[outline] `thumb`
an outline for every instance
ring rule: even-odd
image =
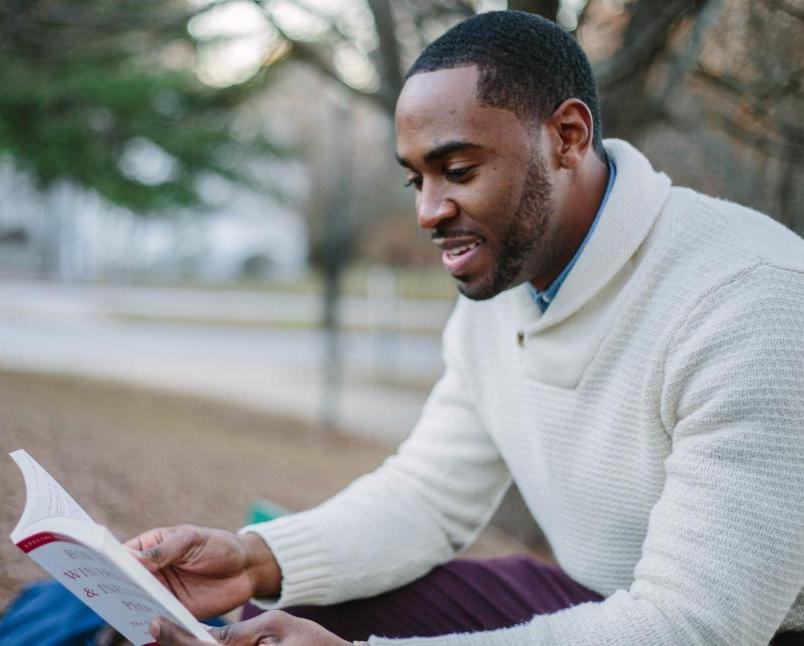
[[[201,643],[188,633],[163,617],[159,617],[151,623],[149,630],[154,639],[157,639],[160,646],[194,646]]]
[[[253,636],[246,635],[246,631],[242,630],[242,623],[229,624],[222,627],[209,629],[209,634],[218,642],[226,646],[248,646],[259,642],[254,641]]]
[[[218,628],[212,628],[208,631],[212,637],[225,646],[251,646],[267,644],[278,644],[281,630],[280,614],[285,615],[277,611],[269,611],[251,619],[231,624]]]
[[[195,534],[189,531],[181,530],[164,534],[161,541],[151,544],[140,551],[139,558],[150,569],[162,569],[185,559],[193,546]]]

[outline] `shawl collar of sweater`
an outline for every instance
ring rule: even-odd
[[[619,140],[607,140],[603,143],[617,166],[617,176],[597,225],[579,258],[562,285],[550,307],[542,315],[525,284],[510,290],[503,299],[513,304],[518,315],[517,329],[523,334],[525,374],[531,379],[562,388],[576,388],[601,342],[612,317],[622,303],[626,285],[639,264],[637,252],[648,236],[670,196],[671,183],[667,175],[655,171],[646,157],[629,144]]]
[[[597,295],[629,261],[643,242],[654,224],[670,193],[671,181],[665,174],[655,171],[646,157],[627,142],[608,138],[603,144],[617,167],[617,177],[596,228],[574,267],[567,277],[553,302],[542,316],[524,285],[515,289],[522,317],[522,327],[528,335],[540,333],[570,317]]]

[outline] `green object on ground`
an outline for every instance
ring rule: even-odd
[[[287,515],[291,512],[273,501],[265,499],[257,499],[250,503],[248,509],[246,519],[247,524],[251,524],[273,520],[281,516]]]

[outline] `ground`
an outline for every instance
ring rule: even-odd
[[[53,475],[93,517],[123,539],[150,528],[182,522],[232,529],[241,527],[249,500],[265,496],[290,509],[305,509],[322,501],[377,465],[393,450],[390,446],[341,435],[326,435],[296,421],[243,410],[233,406],[141,388],[75,377],[0,371],[0,534],[9,535],[25,505],[22,477],[7,452],[23,447]],[[8,604],[24,582],[43,576],[41,570],[8,540],[0,540],[0,610]],[[521,550],[522,546],[492,528],[484,533],[470,554],[492,555]]]

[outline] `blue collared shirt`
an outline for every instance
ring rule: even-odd
[[[527,285],[535,302],[543,314],[549,305],[555,298],[562,284],[580,256],[584,248],[591,237],[606,204],[616,177],[616,167],[610,157],[608,161],[609,173],[606,189],[594,218],[589,228],[585,237],[572,258],[562,271],[550,285],[543,291],[538,290],[529,281]]]

